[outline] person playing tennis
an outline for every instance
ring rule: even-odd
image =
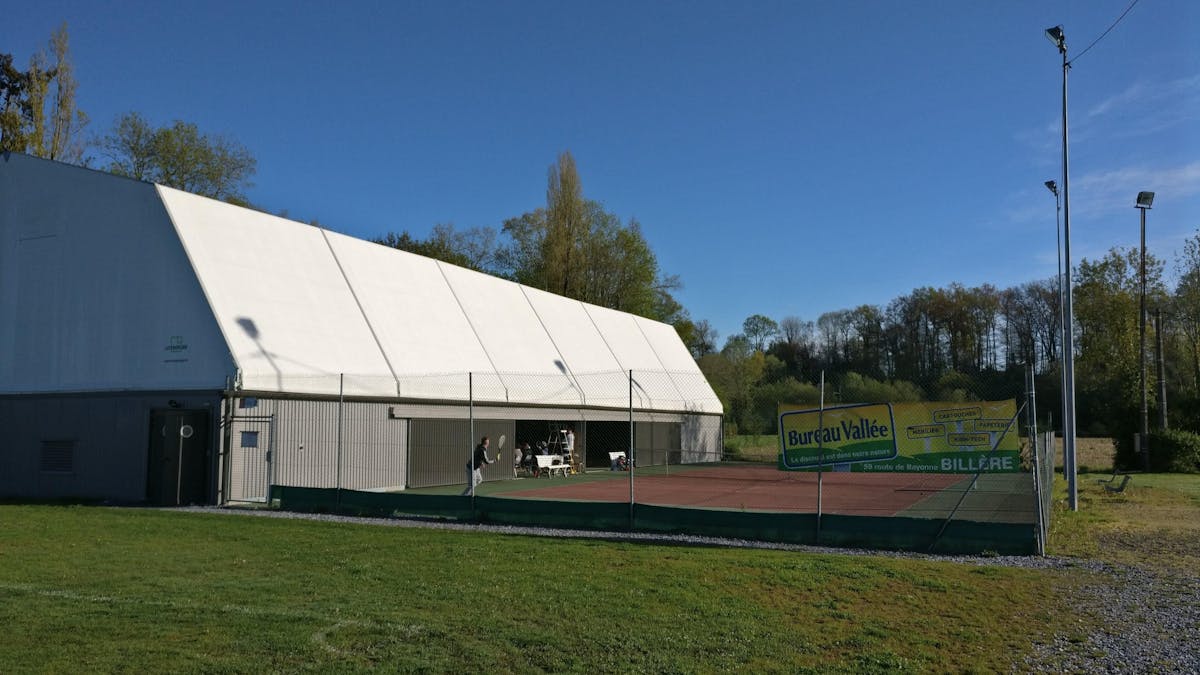
[[[490,464],[496,461],[489,458],[487,452],[490,440],[488,436],[483,436],[480,441],[479,445],[475,448],[471,462],[466,465],[467,471],[467,486],[462,495],[467,496],[473,495],[476,486],[483,481],[482,468],[485,464]]]

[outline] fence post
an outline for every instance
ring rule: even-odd
[[[472,517],[474,517],[475,501],[475,485],[473,468],[474,456],[474,440],[475,434],[474,415],[473,392],[473,372],[468,372],[469,425],[469,441],[467,446],[469,454],[467,466],[468,468],[467,478],[470,488],[470,497],[471,501]]]
[[[1025,381],[1027,402],[1027,436],[1030,447],[1030,452],[1033,482],[1033,494],[1036,504],[1036,514],[1039,534],[1037,544],[1039,555],[1044,555],[1046,530],[1042,502],[1042,487],[1041,482],[1039,441],[1036,418],[1036,382],[1033,367],[1026,365]]]
[[[820,376],[818,420],[818,430],[817,434],[818,442],[817,487],[816,528],[814,543],[819,544],[820,540],[823,496],[823,439],[824,433],[823,422],[825,380],[825,373],[822,369]]]
[[[344,385],[344,373],[339,373],[339,396],[337,420],[336,463],[335,475],[336,503],[340,508],[341,488],[341,481],[343,430]]]
[[[635,501],[634,486],[634,476],[636,464],[635,449],[633,399],[633,370],[628,371],[629,383],[629,406],[628,410],[629,416],[629,493],[630,497],[629,522],[630,531],[634,528],[634,505]]]

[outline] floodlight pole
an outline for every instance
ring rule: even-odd
[[[1074,379],[1074,362],[1072,288],[1073,284],[1070,251],[1069,173],[1068,140],[1068,74],[1070,67],[1064,33],[1061,25],[1046,30],[1046,35],[1056,46],[1062,57],[1062,163],[1063,179],[1062,192],[1063,214],[1064,266],[1066,273],[1064,303],[1064,397],[1066,414],[1063,421],[1065,469],[1067,479],[1069,508],[1073,511],[1078,511],[1078,490],[1076,468],[1076,413]]]
[[[1053,193],[1056,201],[1056,219],[1057,275],[1060,328],[1060,337],[1059,360],[1061,413],[1060,424],[1064,424],[1067,418],[1066,383],[1066,372],[1063,355],[1066,342],[1069,337],[1066,331],[1064,304],[1064,284],[1062,264],[1061,212],[1062,208],[1059,190],[1055,182],[1051,180],[1044,183],[1047,188]],[[1065,427],[1064,430],[1064,472],[1067,465],[1065,442]],[[1049,456],[1053,456],[1053,447]]]
[[[1140,251],[1139,270],[1140,284],[1139,307],[1139,373],[1140,407],[1140,445],[1142,466],[1143,470],[1149,470],[1148,425],[1148,399],[1146,369],[1146,327],[1147,323],[1146,302],[1146,211],[1150,208],[1150,204],[1143,201],[1142,196],[1148,193],[1139,193],[1139,197],[1136,207],[1140,212]]]

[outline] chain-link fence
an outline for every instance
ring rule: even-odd
[[[349,491],[394,494],[385,512],[428,511],[415,498],[470,498],[453,509],[495,520],[566,522],[586,527],[618,524],[640,528],[910,549],[957,549],[1034,552],[1044,546],[1053,466],[1047,445],[1038,441],[1034,378],[998,386],[977,392],[960,386],[938,389],[942,399],[874,400],[843,387],[835,403],[780,401],[776,449],[756,456],[728,452],[720,403],[700,373],[627,371],[578,374],[443,374],[393,380],[391,397],[363,395],[383,387],[376,379],[338,376],[293,383],[309,394],[286,396],[234,392],[227,417],[225,474],[229,500],[268,500],[268,485],[333,489],[340,505]],[[481,483],[472,485],[473,450],[486,435],[489,442]]]
[[[485,481],[550,475],[551,471],[539,467],[538,455],[568,467],[553,474],[572,476],[612,469],[616,453],[625,453],[630,466],[665,466],[670,464],[713,462],[721,457],[720,404],[702,376],[695,373],[639,373],[635,371],[555,375],[476,373],[427,375],[398,379],[344,375],[288,378],[292,393],[231,391],[227,397],[223,429],[223,483],[227,501],[266,501],[269,483],[302,487],[384,491],[461,486],[467,482],[466,465],[481,437],[490,437],[489,463],[483,470]],[[399,393],[384,397],[371,395],[389,389]]]

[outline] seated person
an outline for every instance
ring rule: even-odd
[[[628,464],[625,455],[621,454],[616,457],[611,463],[610,470],[615,471],[628,471]]]

